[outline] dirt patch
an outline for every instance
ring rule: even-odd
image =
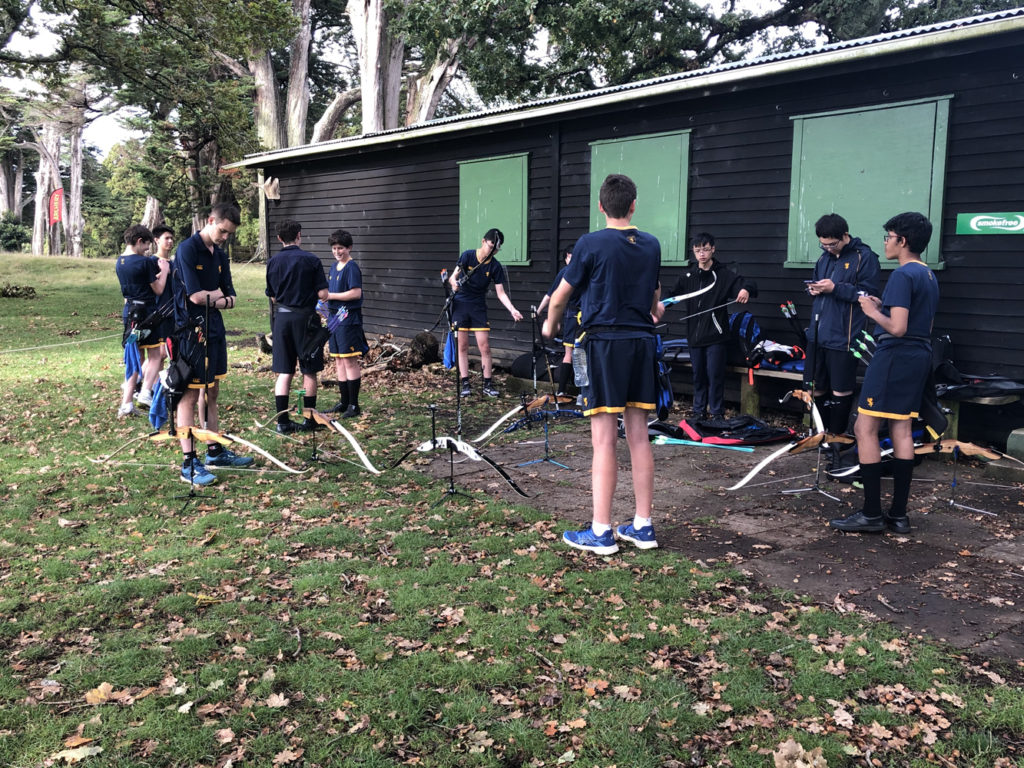
[[[816,453],[783,456],[739,492],[724,491],[777,446],[758,447],[753,454],[700,447],[656,446],[655,522],[660,546],[704,563],[729,564],[768,587],[793,591],[842,610],[857,608],[915,634],[924,634],[962,650],[1015,661],[1024,657],[1024,488],[1019,481],[992,478],[981,462],[940,455],[927,456],[915,471],[910,504],[911,534],[853,535],[834,532],[827,520],[851,513],[861,505],[861,491],[821,476],[820,488],[839,500],[815,491],[784,493],[815,485]],[[532,497],[528,502],[573,525],[590,521],[589,429],[586,420],[560,422],[549,430],[546,444],[542,425],[501,436],[483,451],[504,467]],[[491,469],[456,457],[455,487],[485,490],[513,501],[518,499]],[[614,505],[616,522],[628,521],[633,513],[625,440],[619,443],[619,482]],[[468,402],[463,422],[475,428],[503,410],[492,402]],[[426,469],[439,480],[447,477],[449,465],[446,453]],[[889,492],[892,482],[883,478],[883,496]]]

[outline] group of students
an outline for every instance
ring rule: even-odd
[[[591,421],[593,523],[583,530],[563,532],[563,541],[572,547],[605,555],[618,551],[617,539],[644,549],[658,547],[651,519],[655,466],[646,423],[658,400],[655,326],[665,314],[660,282],[661,248],[657,238],[632,226],[638,190],[630,177],[612,173],[601,185],[598,205],[607,227],[584,235],[564,255],[566,263],[539,309],[548,309],[541,334],[550,340],[561,334],[566,351],[559,373],[559,390],[564,393],[573,374],[581,387],[582,408]],[[874,321],[877,347],[864,378],[855,430],[865,494],[864,508],[830,525],[848,532],[909,531],[906,509],[914,456],[911,422],[917,415],[930,364],[930,336],[938,301],[937,280],[920,257],[931,239],[932,225],[921,213],[906,212],[884,223],[884,256],[899,263],[878,299],[879,257],[858,238],[850,236],[845,219],[835,214],[824,215],[815,226],[822,253],[806,288],[814,298],[807,379],[827,416],[828,431],[847,432],[857,368],[851,345],[868,321]],[[176,412],[183,453],[181,480],[202,485],[214,482],[216,467],[245,467],[253,462],[212,441],[202,462],[197,457],[191,429],[200,390],[206,392],[206,428],[216,432],[218,384],[228,370],[222,310],[234,308],[236,297],[224,244],[241,222],[235,206],[217,205],[202,229],[179,245],[175,259],[168,263],[173,233],[132,227],[125,233],[126,251],[116,264],[127,316],[132,305],[173,301],[178,353],[191,365],[191,377]],[[341,400],[332,410],[346,417],[359,416],[360,358],[368,349],[362,326],[362,281],[359,266],[351,259],[352,235],[340,229],[328,238],[335,261],[327,278],[318,257],[302,249],[301,225],[285,220],[276,230],[283,248],[268,261],[266,292],[274,305],[273,364],[278,432],[315,430],[310,418],[296,424],[289,419],[289,390],[297,363],[304,382],[303,407],[316,409],[317,376],[324,367],[323,348],[304,353],[311,332],[327,317]],[[700,233],[690,242],[697,264],[677,280],[672,295],[709,288],[691,299],[688,330],[695,378],[694,410],[720,417],[727,334],[724,305],[747,302],[757,289],[716,260],[714,237]],[[468,342],[472,331],[483,360],[483,394],[494,397],[485,295],[491,283],[515,322],[523,318],[507,296],[505,271],[495,257],[505,239],[498,229],[486,232],[479,248],[463,251],[451,279],[462,395],[469,395]],[[612,527],[612,501],[617,481],[616,445],[621,417],[628,445],[635,502],[633,520]],[[894,448],[894,492],[890,509],[881,511],[879,430],[886,421]],[[150,398],[171,329],[166,326],[143,346],[148,353],[140,399]],[[125,381],[128,406],[135,382]],[[157,255],[146,254],[155,239]]]
[[[846,433],[852,407],[857,364],[852,344],[870,320],[877,346],[864,377],[854,429],[864,489],[864,507],[849,515],[829,521],[832,528],[850,533],[909,532],[907,504],[914,461],[912,419],[917,418],[931,363],[930,341],[939,295],[935,275],[920,258],[930,241],[933,227],[923,214],[907,211],[891,218],[882,227],[885,259],[898,262],[880,299],[877,295],[880,275],[878,256],[863,242],[849,234],[847,222],[837,214],[824,215],[815,225],[821,254],[806,288],[814,298],[807,383],[827,413],[829,431]],[[606,218],[606,228],[580,237],[550,299],[542,334],[551,339],[559,332],[569,300],[579,300],[580,329],[576,338],[585,353],[576,360],[582,367],[584,414],[590,417],[592,441],[592,524],[583,530],[563,532],[563,542],[574,548],[605,555],[617,552],[619,539],[645,549],[659,546],[651,520],[654,479],[653,455],[648,438],[647,415],[656,409],[655,325],[664,315],[659,278],[660,246],[656,238],[630,225],[636,206],[636,187],[627,176],[610,175],[600,189],[599,208]],[[695,410],[721,414],[721,383],[728,326],[714,313],[734,302],[745,303],[756,289],[716,261],[714,238],[702,232],[691,243],[698,264],[677,281],[673,293],[688,293],[712,286],[689,305],[689,341],[695,376]],[[629,449],[635,502],[633,521],[612,525],[612,501],[618,475],[615,448],[621,416]],[[886,423],[893,446],[893,495],[888,510],[881,509],[879,432]]]

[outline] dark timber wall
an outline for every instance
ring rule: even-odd
[[[995,39],[923,48],[913,54],[870,59],[853,57],[844,64],[806,67],[795,74],[753,79],[748,82],[563,114],[559,117],[472,130],[459,129],[427,139],[397,140],[383,149],[338,149],[312,159],[266,163],[265,174],[281,178],[281,203],[269,203],[269,233],[285,217],[303,223],[304,245],[330,263],[327,234],[336,227],[350,229],[356,242],[353,252],[364,272],[367,331],[408,338],[433,324],[442,301],[439,270],[452,267],[460,251],[480,242],[458,242],[458,161],[517,152],[529,152],[529,267],[510,268],[510,296],[524,314],[542,298],[557,270],[556,253],[589,228],[590,211],[590,141],[690,128],[688,232],[707,230],[717,235],[719,257],[759,284],[761,295],[749,305],[768,336],[787,343],[794,341],[777,305],[792,298],[806,318],[810,305],[800,283],[808,271],[784,268],[789,214],[793,115],[878,105],[951,94],[941,251],[946,266],[938,272],[942,298],[934,331],[952,336],[956,364],[961,370],[1024,379],[1024,235],[959,236],[954,233],[957,212],[1024,211],[1024,35],[1014,32]],[[506,362],[530,347],[530,322],[515,325],[492,294],[490,311],[496,360]],[[852,232],[881,253],[881,224],[871,232]],[[665,267],[661,281],[671,286],[680,269]],[[684,328],[672,323],[667,337],[685,336]],[[814,232],[806,232],[807,249],[817,249]]]

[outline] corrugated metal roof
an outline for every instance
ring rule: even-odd
[[[924,46],[932,46],[1024,28],[1023,7],[806,49],[792,51],[573,94],[563,95],[433,120],[411,126],[302,146],[248,155],[245,160],[226,166],[230,168],[248,166],[259,167],[289,159],[312,156],[361,147],[377,147],[400,141],[452,133],[458,130],[536,118],[631,99],[635,99],[758,77],[856,59],[891,54]]]

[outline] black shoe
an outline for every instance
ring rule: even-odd
[[[472,392],[470,384],[467,378],[461,384],[460,397],[467,397],[471,396]]]
[[[303,432],[314,432],[324,428],[312,418],[307,418],[295,426],[296,431]]]
[[[829,522],[830,527],[840,531],[847,532],[880,533],[886,530],[886,523],[882,516],[873,517],[869,517],[864,514],[862,509],[844,518],[840,518],[834,519]]]
[[[355,418],[361,416],[361,410],[358,406],[354,405],[350,405],[343,414],[341,418]]]
[[[348,409],[348,404],[344,403],[343,401],[339,401],[336,405],[327,411],[325,413],[343,413]]]
[[[483,394],[490,397],[498,397],[500,393],[498,389],[491,383],[488,382],[483,385],[482,390]]]
[[[278,422],[276,426],[276,432],[280,434],[290,434],[295,432],[298,428],[294,422],[288,420],[283,422]]]
[[[910,532],[911,528],[908,517],[905,515],[901,517],[894,517],[884,516],[884,521],[888,530],[891,532],[901,534],[906,534]]]

